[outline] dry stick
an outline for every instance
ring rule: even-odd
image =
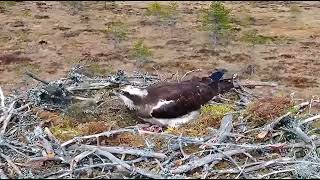
[[[267,126],[263,128],[263,132],[264,132],[266,136],[268,132],[272,131],[277,124],[284,118],[292,114],[292,112],[289,112],[287,113],[284,115],[283,115],[275,120],[271,123],[267,125]]]
[[[209,163],[216,164],[221,161],[219,160],[223,158],[226,156],[230,156],[238,154],[241,154],[245,151],[241,149],[237,149],[235,150],[231,150],[223,153],[211,154],[208,155],[195,161],[192,161],[184,165],[179,166],[171,171],[171,173],[176,174],[184,173],[194,169],[202,166]]]
[[[117,163],[122,166],[128,170],[132,172],[136,172],[149,178],[158,179],[163,179],[163,177],[159,175],[154,174],[143,169],[135,167],[133,167],[129,165],[123,161],[122,161],[110,153],[106,151],[103,151],[99,149],[97,149],[97,153],[98,153],[106,157],[114,163]]]
[[[241,81],[243,82],[239,82],[239,85],[246,87],[257,86],[264,86],[277,87],[277,84],[275,83],[262,82],[258,81],[249,81],[245,82]]]
[[[47,85],[50,83],[44,80],[42,80],[35,75],[30,72],[26,71],[28,72],[25,72],[25,74],[34,79],[43,83]]]
[[[300,126],[304,124],[315,120],[320,119],[320,114],[315,116],[314,116],[306,119],[298,124],[298,126]]]
[[[79,137],[76,137],[61,144],[61,147],[64,147],[68,145],[76,142],[80,140],[86,139],[97,138],[103,136],[105,136],[110,137],[111,135],[120,133],[125,132],[135,132],[135,130],[133,129],[117,129],[119,130],[108,131],[96,134]]]
[[[77,163],[83,159],[84,158],[94,153],[95,151],[95,149],[94,149],[90,151],[87,151],[83,152],[72,159],[70,165],[70,169],[71,171],[76,167]]]
[[[8,124],[9,124],[10,119],[11,120],[13,113],[19,112],[20,111],[28,107],[30,107],[28,106],[32,103],[28,103],[23,106],[20,107],[16,109],[13,109],[13,107],[16,101],[14,101],[10,106],[8,113],[9,113],[9,114],[5,120],[4,118],[3,125],[1,128],[0,135],[4,135]]]
[[[0,135],[4,135],[6,130],[6,128],[9,122],[10,121],[13,114],[13,108],[15,104],[16,101],[14,101],[10,106],[9,108],[7,117],[3,120],[3,126],[2,126],[0,131]]]
[[[200,146],[200,148],[205,148],[206,145],[211,143],[215,142],[219,143],[223,141],[227,138],[230,133],[232,129],[233,114],[229,114],[225,116],[224,116],[221,121],[219,130],[218,131],[217,136],[214,137],[207,141],[204,145]]]
[[[114,84],[115,83],[107,82],[105,83],[97,83],[85,84],[73,87],[73,86],[65,88],[69,91],[73,91],[88,90],[97,90],[106,88]]]
[[[1,167],[0,170],[0,179],[9,179],[2,169]]]
[[[0,94],[1,104],[0,102],[1,108],[3,108],[5,107],[5,99],[1,86],[0,88]]]
[[[189,71],[183,75],[180,79],[181,82],[187,75],[188,75],[194,72],[198,72],[203,70],[200,69],[197,69]]]
[[[289,144],[281,143],[283,144],[278,144],[258,145],[247,145],[227,144],[210,144],[213,145],[233,145],[239,147],[241,147],[241,149],[229,150],[231,151],[224,152],[224,154],[220,153],[215,154],[211,154],[204,157],[195,161],[190,162],[184,165],[180,166],[176,168],[171,171],[172,173],[177,174],[187,172],[196,168],[199,167],[203,166],[205,164],[212,163],[212,165],[214,165],[221,161],[219,159],[225,158],[225,154],[226,155],[230,156],[238,154],[242,154],[245,152],[251,151],[259,149],[270,148],[281,148],[285,149],[294,148],[312,148],[312,146],[311,145],[304,142],[300,142],[302,143]],[[319,146],[320,144],[320,140],[318,140],[313,142],[315,146]]]
[[[263,177],[268,177],[268,176],[280,173],[289,172],[296,171],[296,169],[287,169],[285,170],[281,170],[272,172],[258,177],[260,179],[265,178]]]
[[[240,168],[245,172],[248,173],[250,172],[259,170],[275,164],[289,164],[300,163],[297,161],[291,161],[290,162],[291,158],[278,158],[280,159],[269,160],[271,161],[260,162],[256,162],[249,164],[244,165]],[[215,170],[211,173],[228,174],[235,174],[241,172],[237,169],[226,169],[224,170]]]
[[[123,154],[127,154],[140,156],[145,157],[152,157],[162,159],[168,158],[167,157],[165,154],[161,153],[154,152],[145,150],[135,149],[137,148],[121,147],[112,147],[102,146],[86,145],[82,145],[79,147],[75,147],[75,149],[79,149],[92,150],[98,148],[103,151],[106,151],[112,153]]]
[[[14,164],[10,158],[10,157],[7,156],[1,153],[0,152],[0,156],[6,160],[8,162],[9,166],[11,166],[19,176],[23,176],[23,175],[19,168]]]

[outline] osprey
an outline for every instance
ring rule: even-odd
[[[130,110],[134,111],[139,118],[152,124],[168,127],[177,127],[196,119],[200,114],[200,107],[210,101],[214,96],[227,91],[234,87],[231,79],[221,79],[226,71],[225,69],[220,69],[213,73],[208,77],[198,78],[200,77],[194,77],[190,80],[179,82],[165,82],[157,84],[144,88],[139,88],[128,85],[123,88],[117,94],[124,103]]]

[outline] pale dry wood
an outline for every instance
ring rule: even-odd
[[[108,146],[102,146],[86,145],[82,145],[78,147],[76,146],[72,147],[72,149],[76,149],[91,150],[98,149],[112,153],[121,154],[127,154],[139,156],[146,157],[151,157],[155,158],[164,159],[168,157],[164,154],[151,151],[134,148],[128,147],[112,146],[114,147]]]
[[[21,171],[18,167],[19,166],[16,166],[14,162],[13,162],[9,156],[5,155],[2,153],[0,153],[0,156],[6,160],[9,166],[11,166],[16,173],[20,176],[24,176],[23,175]]]
[[[8,177],[4,172],[2,168],[0,168],[0,179],[10,179]]]
[[[244,151],[245,150],[237,149],[235,150],[231,150],[223,153],[210,154],[200,159],[195,161],[191,161],[188,163],[184,165],[179,166],[171,170],[170,172],[174,174],[179,174],[187,172],[199,167],[200,167],[206,164],[211,163],[211,165],[216,164],[221,161],[221,159],[227,156],[230,156],[238,154],[242,154]]]
[[[180,81],[183,81],[184,78],[190,74],[195,72],[199,72],[203,70],[200,69],[197,69],[189,71],[183,75],[180,79]]]
[[[0,103],[0,107],[3,108],[5,107],[5,97],[1,87],[0,88],[0,101],[1,99]]]
[[[106,157],[114,163],[117,163],[122,166],[128,170],[132,172],[136,172],[140,174],[149,178],[156,179],[165,179],[161,176],[156,174],[154,174],[149,171],[147,171],[143,169],[137,167],[133,167],[123,161],[122,161],[110,153],[106,151],[103,151],[98,149],[97,152],[98,153]]]

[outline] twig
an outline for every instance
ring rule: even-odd
[[[288,172],[297,171],[294,169],[284,169],[286,170],[273,171],[273,172],[257,177],[260,179],[261,177],[261,179],[272,175],[280,173]]]
[[[163,179],[163,177],[159,175],[157,175],[137,167],[133,167],[129,165],[123,161],[122,161],[110,153],[106,151],[103,151],[99,149],[97,149],[97,153],[98,153],[106,157],[114,163],[117,163],[122,166],[128,170],[132,172],[136,172],[149,178],[156,179]]]
[[[180,79],[181,82],[187,75],[188,75],[194,72],[198,72],[202,70],[200,69],[197,69],[189,71],[183,75]]]
[[[9,179],[2,169],[1,167],[0,170],[0,179]]]
[[[179,166],[176,168],[171,170],[171,173],[175,174],[179,174],[187,172],[199,167],[200,167],[206,164],[211,163],[212,165],[216,164],[223,158],[227,155],[228,156],[230,156],[243,153],[245,151],[241,149],[237,149],[235,150],[231,150],[223,153],[211,154],[208,155],[196,161],[192,161],[184,165]]]
[[[124,154],[128,154],[145,157],[152,157],[162,159],[164,159],[168,157],[164,154],[150,151],[133,148],[125,147],[112,147],[102,146],[86,145],[82,145],[79,147],[75,146],[70,148],[74,149],[78,149],[91,150],[98,148],[101,150],[106,151],[111,153]]]
[[[301,126],[306,123],[316,120],[320,118],[320,114],[306,119],[304,121],[300,122],[298,126]]]
[[[25,74],[34,79],[43,83],[47,85],[51,84],[50,83],[44,80],[42,80],[35,75],[30,72],[26,71],[28,72],[25,72]]]
[[[221,124],[216,137],[213,138],[206,142],[204,145],[200,146],[200,148],[204,148],[206,145],[207,144],[214,143],[218,143],[222,142],[227,138],[230,133],[232,129],[232,125],[233,115],[231,114],[227,114],[229,115],[224,116],[222,120],[221,119]]]
[[[104,132],[92,135],[89,135],[80,137],[76,137],[72,139],[61,144],[61,147],[64,147],[68,145],[76,142],[80,140],[86,139],[97,138],[103,136],[105,136],[110,137],[111,135],[120,133],[125,132],[135,132],[135,130],[133,129],[118,129],[120,130],[116,130]]]
[[[0,94],[1,104],[0,102],[1,108],[3,108],[5,107],[5,99],[1,86],[0,88]]]
[[[72,159],[70,165],[70,170],[72,170],[76,167],[77,163],[83,159],[84,158],[92,154],[96,151],[96,149],[92,149],[94,150],[88,151],[83,152]]]
[[[23,176],[23,175],[19,168],[14,164],[10,158],[10,157],[7,156],[2,153],[0,153],[0,156],[6,160],[10,167],[11,166],[14,170],[19,176]]]

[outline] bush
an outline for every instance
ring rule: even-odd
[[[206,31],[210,32],[210,35],[213,40],[214,44],[216,44],[224,38],[229,34],[232,27],[232,25],[230,15],[230,10],[227,9],[221,2],[213,1],[210,5],[209,9],[208,10],[204,10],[204,12],[201,17],[202,29]]]
[[[126,39],[128,34],[128,29],[124,22],[118,21],[112,21],[107,27],[105,33],[106,31],[107,36],[113,40],[114,42],[114,46],[116,49],[121,42],[122,41]]]
[[[169,5],[165,5],[161,4],[158,2],[153,2],[152,4],[151,2],[147,8],[147,15],[156,17],[158,21],[163,22],[168,22],[169,24],[176,23],[177,13],[178,15],[177,8],[178,6],[176,2],[170,2],[170,4]]]
[[[145,61],[149,59],[148,58],[152,56],[152,51],[144,44],[143,40],[141,40],[137,41],[134,45],[132,51],[132,56],[133,54],[134,58],[138,58],[137,59]]]

